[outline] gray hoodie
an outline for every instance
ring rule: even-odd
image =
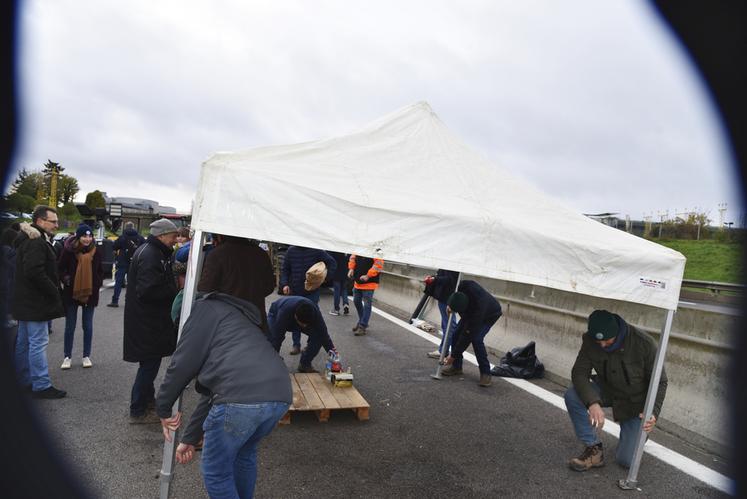
[[[198,391],[204,395],[194,413],[182,441],[195,444],[187,434],[198,431],[209,409],[209,404],[234,403],[248,404],[266,402],[292,402],[292,389],[287,367],[261,330],[261,317],[258,309],[251,303],[223,293],[209,293],[198,297],[195,301],[159,390],[156,402],[156,411],[160,418],[170,417],[172,406],[188,383],[196,376]]]

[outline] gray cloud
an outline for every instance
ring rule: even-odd
[[[676,45],[643,2],[471,2],[457,6],[451,2],[217,2],[95,2],[37,0],[24,3],[21,21],[21,63],[24,136],[15,167],[39,167],[49,157],[61,162],[88,189],[99,188],[113,195],[153,197],[184,210],[189,209],[202,161],[213,152],[310,140],[354,131],[373,119],[415,101],[427,99],[446,124],[474,149],[579,211],[618,211],[636,218],[659,209],[700,207],[716,217],[716,203],[728,201],[734,218],[738,199],[718,123],[705,91]]]

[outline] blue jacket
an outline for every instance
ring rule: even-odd
[[[325,251],[317,249],[307,248],[299,246],[290,246],[286,253],[281,271],[279,286],[279,291],[282,292],[283,287],[287,285],[290,287],[290,295],[305,296],[315,291],[305,291],[304,284],[306,277],[306,271],[317,262],[322,261],[327,265],[327,275],[330,276],[335,272],[337,265],[334,258]]]
[[[135,229],[125,229],[120,237],[114,242],[113,247],[114,251],[118,251],[116,261],[117,266],[127,266],[130,262],[132,254],[134,254],[134,247],[129,256],[128,255],[127,248],[131,241],[135,247],[139,246],[145,242],[145,238],[138,233]]]
[[[279,350],[287,331],[299,331],[309,336],[315,335],[319,335],[321,345],[322,345],[326,352],[334,348],[334,346],[327,330],[326,325],[319,309],[312,301],[307,298],[298,296],[287,296],[279,299],[272,303],[267,317],[270,331],[270,341],[277,352]],[[295,310],[303,301],[313,306],[315,312],[314,323],[305,330],[301,329],[295,318]]]

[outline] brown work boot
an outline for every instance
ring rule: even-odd
[[[295,345],[291,348],[290,355],[297,355],[301,353],[301,350],[299,346]]]
[[[359,325],[358,324],[357,329],[354,333],[354,336],[362,336],[366,334],[367,330],[367,328],[361,325]]]
[[[572,459],[568,462],[572,470],[579,471],[586,471],[591,468],[604,466],[603,446],[601,442],[600,443],[586,447],[584,451],[579,456]]]
[[[442,369],[440,374],[445,376],[462,375],[464,371],[460,368],[456,368],[452,366],[454,365],[450,365],[443,368]]]
[[[492,375],[488,373],[489,374],[482,374],[480,375],[479,386],[484,387],[488,387],[492,385]]]

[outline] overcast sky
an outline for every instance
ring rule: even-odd
[[[698,209],[719,223],[718,203],[728,202],[727,222],[741,217],[736,180],[717,116],[705,89],[682,50],[648,5],[631,1],[421,1],[267,1],[113,1],[31,0],[20,3],[21,138],[14,167],[38,169],[49,157],[80,181],[81,197],[97,188],[112,196],[145,197],[188,212],[196,187],[200,165],[212,152],[298,142],[346,134],[383,115],[418,101],[427,100],[445,124],[475,150],[582,213],[615,212],[640,220],[644,215]]]

